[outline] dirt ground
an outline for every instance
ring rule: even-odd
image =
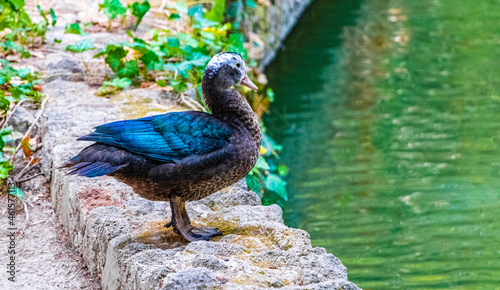
[[[0,232],[0,262],[3,266],[0,281],[0,289],[100,289],[100,282],[99,278],[91,275],[87,270],[80,256],[68,245],[61,227],[49,201],[47,186],[45,177],[41,176],[29,182],[38,185],[37,189],[25,192],[30,224],[23,233],[16,234],[16,252],[15,256],[16,262],[16,282],[7,281],[8,275],[4,269],[9,260],[7,252],[8,244],[7,220],[6,194],[1,195],[2,205],[0,212],[0,221],[2,225]],[[26,216],[22,204],[19,204],[14,226],[21,230],[25,226]]]

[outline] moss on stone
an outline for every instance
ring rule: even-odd
[[[183,237],[173,232],[172,228],[164,228],[165,221],[151,221],[153,222],[145,223],[141,229],[144,229],[134,237],[136,241],[141,243],[148,244],[155,244],[158,248],[165,249],[170,248],[169,246],[177,243],[178,242],[185,244],[189,243],[183,238]]]

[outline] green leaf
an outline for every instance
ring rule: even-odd
[[[118,72],[118,76],[121,77],[134,77],[138,75],[139,73],[139,69],[137,60],[131,60],[124,63],[124,68],[120,69]]]
[[[105,60],[105,61],[115,73],[119,73],[117,72],[122,68],[123,64],[122,58],[123,58],[127,55],[127,51],[124,50],[123,46],[121,46],[113,44],[108,44],[102,51],[96,54],[93,58],[97,58],[106,55]]]
[[[80,35],[85,36],[89,34],[87,33],[83,30],[78,23],[73,23],[65,26],[65,33],[72,34]]]
[[[120,43],[120,45],[129,47],[143,54],[147,53],[149,50],[149,45],[143,40],[138,38],[134,38],[133,42],[129,43],[125,42]]]
[[[92,50],[93,50],[96,48],[93,43],[91,39],[87,38],[80,40],[73,45],[70,45],[66,46],[65,50],[68,51],[76,53],[81,53],[85,51]]]
[[[47,20],[46,12],[43,10],[42,10],[40,5],[37,5],[37,8],[40,14],[46,23],[48,23],[48,18]]]
[[[55,11],[51,8],[50,7],[49,12],[52,20],[51,25],[54,27],[55,26],[57,22],[57,18],[58,18],[55,13]]]
[[[224,19],[224,15],[226,4],[226,0],[215,0],[214,4],[212,6],[211,10],[205,14],[205,18],[211,21],[216,21],[214,22],[222,23]]]
[[[157,85],[161,87],[166,87],[167,85],[166,81],[163,79],[161,79],[157,81]]]
[[[10,0],[9,2],[14,6],[15,10],[22,10],[25,4],[24,0]]]
[[[266,91],[266,94],[270,102],[274,102],[275,100],[275,94],[272,88],[268,88]]]
[[[31,73],[31,68],[27,67],[23,67],[18,70],[18,76],[22,78],[23,78],[29,74]]]
[[[121,59],[108,55],[105,59],[105,63],[106,63],[109,65],[113,72],[118,73],[118,71],[122,68],[123,62]]]
[[[282,150],[282,146],[275,143],[273,139],[271,138],[266,134],[262,134],[262,145],[267,151],[266,156],[271,155],[271,153],[273,153],[278,152]]]
[[[172,13],[169,17],[169,20],[176,20],[180,19],[180,15],[176,13]]]
[[[288,173],[288,168],[284,165],[280,165],[282,166],[278,166],[278,174],[283,177],[284,175],[285,177]]]
[[[243,45],[245,40],[244,39],[243,35],[239,33],[234,33],[230,35],[229,40],[229,44],[228,49],[230,52],[234,52],[239,54],[244,58],[242,59],[246,59],[248,58],[248,54],[246,49],[245,49]]]
[[[282,178],[277,175],[273,174],[269,174],[265,179],[264,185],[266,189],[267,189],[279,195],[282,199],[286,201],[288,200],[288,196],[286,190],[286,183]]]
[[[167,43],[169,47],[178,47],[180,46],[180,42],[178,38],[176,37],[167,37]]]
[[[262,185],[259,178],[257,176],[248,174],[245,178],[246,183],[249,189],[257,193],[260,199],[261,197],[262,199]]]
[[[192,36],[194,35],[183,33],[178,33],[177,36],[182,43],[187,46],[191,46],[194,47],[198,46],[198,41]]]
[[[103,85],[108,86],[112,86],[120,88],[122,88],[122,89],[128,86],[132,85],[132,81],[128,78],[115,78],[111,81],[107,81],[103,82]]]
[[[188,9],[185,1],[183,0],[181,1],[175,1],[177,2],[167,4],[167,8],[171,8],[176,10],[180,13],[182,14],[186,14],[188,13]]]
[[[60,43],[63,41],[60,39],[54,38],[54,42],[56,43]]]
[[[190,63],[195,66],[200,66],[204,67],[206,64],[210,59],[210,57],[199,52],[195,53],[190,55]]]
[[[161,62],[159,57],[154,51],[150,50],[147,53],[140,57],[140,60],[151,70],[157,70],[161,68],[162,62]]]
[[[135,38],[134,35],[133,35],[131,30],[126,30],[126,33],[129,37],[134,38]]]
[[[247,7],[254,8],[254,9],[257,8],[257,5],[254,0],[246,0],[245,2]]]
[[[145,14],[149,11],[150,7],[151,7],[148,1],[143,1],[145,2],[134,2],[131,6],[131,13],[135,16],[137,17],[136,26],[135,24],[135,29],[137,29],[137,28]]]
[[[16,186],[14,184],[14,190],[9,189],[9,194],[13,195],[21,199],[24,199],[24,192]]]
[[[169,79],[169,82],[170,84],[176,92],[182,92],[186,90],[187,88],[187,86],[185,82],[183,81],[179,81],[171,79]]]
[[[265,170],[270,170],[270,168],[266,160],[261,156],[260,155],[255,165],[255,167],[257,167],[258,168],[267,171]]]
[[[210,20],[203,17],[203,9],[202,5],[197,5],[189,8],[188,15],[191,16],[195,21],[195,25],[194,23],[193,28],[201,29],[215,26],[219,25],[219,22],[213,21]]]
[[[13,170],[13,166],[11,165],[9,160],[2,162],[0,162],[0,179],[4,179],[8,177],[8,173],[12,170]]]
[[[25,95],[21,87],[14,86],[9,88],[9,92],[10,92],[13,99],[15,100],[19,100],[24,99]]]
[[[188,15],[191,16],[196,19],[198,18],[202,18],[203,16],[203,6],[201,5],[195,5],[188,8]]]
[[[7,61],[4,60],[2,68],[0,70],[0,76],[4,77],[1,79],[0,80],[0,84],[10,82],[11,78],[18,75],[18,71],[10,66]]]
[[[15,42],[11,41],[5,41],[5,44],[7,48],[18,52],[21,53],[21,57],[24,58],[28,58],[31,56],[28,50],[25,50],[23,46]]]
[[[192,54],[188,56],[192,59],[185,60],[179,63],[174,64],[170,63],[167,63],[164,67],[165,70],[170,70],[176,72],[185,78],[188,78],[188,71],[192,69],[194,67],[192,66],[200,67],[204,67],[206,64],[210,59],[210,57],[199,52]]]
[[[99,4],[100,9],[102,9],[104,13],[110,20],[114,20],[116,17],[125,15],[127,10],[121,3],[119,0],[104,0],[104,4]]]
[[[0,90],[0,112],[4,112],[8,111],[8,110],[10,106],[10,102],[9,100],[5,98],[5,92]],[[4,146],[0,146],[1,147],[3,147]]]
[[[200,18],[196,18],[194,19],[198,22],[192,26],[195,28],[200,29],[212,27],[219,25],[219,23],[214,21],[211,21],[205,18],[201,17]]]

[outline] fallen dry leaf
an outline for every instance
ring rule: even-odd
[[[148,88],[156,84],[155,82],[143,82],[140,84],[140,88]]]
[[[30,145],[30,136],[28,135],[27,137],[21,140],[21,145],[23,152],[26,157],[30,157],[32,152]]]

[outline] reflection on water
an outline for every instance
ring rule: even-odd
[[[422,289],[434,288],[493,289],[500,287],[500,58],[500,4],[497,0],[471,1],[435,0],[407,1],[376,0],[365,1],[316,0],[285,44],[286,48],[267,71],[270,85],[275,90],[277,100],[267,121],[269,133],[284,145],[283,158],[290,167],[289,185],[290,201],[285,204],[285,218],[288,225],[310,231],[314,246],[323,246],[342,260],[347,267],[350,279],[365,289],[403,288]]]

